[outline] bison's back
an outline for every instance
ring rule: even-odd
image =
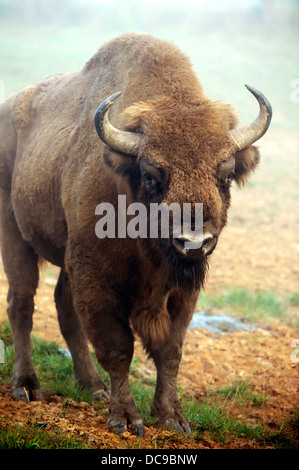
[[[26,88],[13,96],[2,105],[0,111],[1,118],[0,125],[0,185],[6,191],[11,193],[11,204],[21,232],[24,238],[44,257],[52,261],[56,261],[40,245],[39,239],[43,239],[43,244],[58,250],[64,247],[66,231],[63,212],[60,200],[61,176],[68,154],[70,137],[78,124],[82,101],[80,93],[76,93],[76,89],[73,85],[78,79],[77,74],[59,74]]]
[[[86,64],[84,68],[85,72],[95,72],[98,81],[103,91],[103,99],[107,96],[107,92],[125,91],[124,107],[140,100],[154,99],[162,94],[183,102],[197,102],[204,98],[202,88],[193,70],[189,58],[183,53],[171,42],[159,39],[148,34],[140,33],[127,33],[114,39],[101,47],[97,52]]]

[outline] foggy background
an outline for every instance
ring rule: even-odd
[[[129,31],[142,31],[173,41],[189,56],[209,98],[229,101],[236,107],[242,122],[255,118],[257,111],[256,101],[243,86],[247,83],[261,90],[271,101],[274,112],[271,128],[282,128],[296,131],[299,127],[299,53],[298,40],[299,18],[299,0],[211,0],[28,0],[0,0],[0,99],[6,98],[18,90],[53,73],[79,70],[103,43],[116,35]]]

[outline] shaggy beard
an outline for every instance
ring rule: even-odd
[[[196,258],[186,258],[179,255],[173,247],[169,240],[156,239],[147,244],[147,256],[155,266],[157,270],[161,270],[162,278],[169,289],[175,287],[184,292],[191,293],[204,287],[205,281],[208,271],[209,265],[206,257],[202,255]]]
[[[169,277],[170,282],[172,283],[182,291],[190,293],[194,291],[203,288],[207,274],[209,266],[206,257],[201,257],[198,259],[193,259],[189,260],[179,256],[175,253],[171,253],[168,267]]]

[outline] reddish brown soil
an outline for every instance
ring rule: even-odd
[[[220,286],[241,286],[257,290],[272,289],[285,297],[299,290],[299,260],[298,163],[299,133],[270,130],[261,143],[262,163],[246,189],[233,191],[233,200],[228,227],[224,231],[216,251],[213,255],[206,290],[210,293],[217,292]],[[264,330],[242,331],[218,335],[199,328],[188,331],[178,381],[183,387],[185,395],[192,395],[202,402],[207,400],[214,404],[218,404],[223,411],[249,424],[261,423],[266,430],[277,431],[291,417],[298,402],[298,364],[291,362],[291,341],[299,337],[298,325],[298,307],[288,307],[294,321],[288,323],[284,320],[270,319],[259,324]],[[9,387],[1,385],[0,390],[0,413],[2,423],[45,423],[48,431],[59,429],[64,435],[75,435],[88,441],[90,447],[105,448],[152,447],[181,448],[252,448],[260,446],[248,440],[230,438],[224,443],[216,442],[205,432],[200,441],[178,437],[171,431],[161,431],[152,427],[146,428],[146,436],[140,440],[128,432],[121,437],[115,436],[107,431],[108,404],[103,412],[98,412],[97,405],[91,406],[85,403],[79,403],[46,394],[45,404],[16,402],[9,395]],[[58,329],[53,299],[54,278],[57,272],[56,268],[47,269],[42,273],[36,304],[33,333],[48,340],[54,340],[66,347]],[[247,399],[242,405],[235,399],[218,399],[210,394],[222,386],[244,379],[249,379],[250,389],[255,393],[262,393],[268,398],[264,405],[255,405]],[[154,366],[146,357],[139,342],[137,340],[135,354],[140,360],[138,371],[141,380],[148,381],[154,373]],[[7,282],[1,270],[0,283],[0,321],[5,318]]]

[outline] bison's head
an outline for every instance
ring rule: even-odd
[[[189,202],[193,208],[195,202],[203,204],[203,231],[199,237],[194,234],[191,217],[191,226],[183,229],[181,236],[170,235],[168,240],[151,241],[151,248],[157,249],[159,243],[175,263],[180,263],[186,266],[206,262],[206,258],[215,248],[219,235],[227,220],[227,213],[230,203],[230,187],[233,180],[241,187],[259,162],[259,152],[252,144],[266,132],[271,120],[271,106],[267,99],[258,91],[246,86],[257,99],[261,109],[256,120],[248,126],[236,129],[237,118],[231,105],[208,100],[193,104],[182,104],[171,98],[161,97],[151,101],[139,102],[125,109],[122,115],[123,130],[116,129],[108,120],[107,111],[120,92],[108,98],[99,106],[95,116],[95,126],[100,137],[109,147],[106,159],[118,174],[126,175],[133,189],[134,199],[148,206],[152,202],[179,203],[180,207]],[[187,241],[190,248],[193,242],[197,249],[185,249]],[[119,155],[115,158],[111,158],[111,151]]]

